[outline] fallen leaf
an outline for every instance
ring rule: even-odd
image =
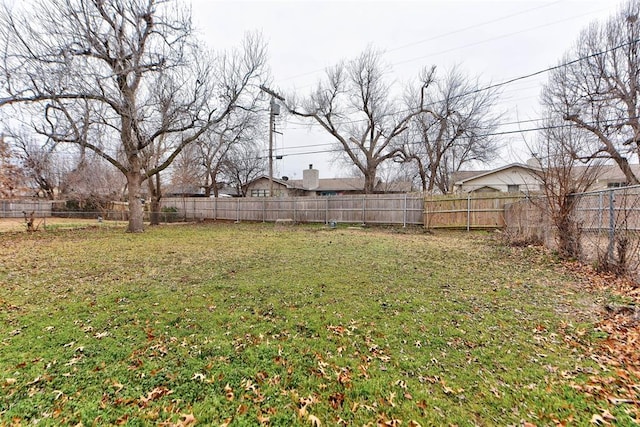
[[[115,389],[116,388],[115,392],[116,394],[124,388],[124,385],[117,381],[114,381],[112,385]]]
[[[173,391],[165,387],[157,387],[148,393],[146,397],[142,396],[139,399],[140,404],[144,406],[150,401],[159,399],[164,396],[169,395],[173,393]]]
[[[182,414],[182,419],[178,425],[180,426],[178,427],[187,427],[195,424],[196,423],[196,419],[193,414]]]
[[[611,414],[608,410],[603,410],[601,414],[602,418],[606,420],[611,421],[616,420],[616,417]]]
[[[344,401],[345,397],[344,393],[339,393],[339,392],[333,394],[329,396],[329,402],[331,406],[334,410],[337,409],[342,406],[342,405]]]
[[[321,426],[321,422],[317,417],[313,415],[309,415],[308,418],[309,421],[313,427],[319,427]]]
[[[232,401],[234,400],[234,394],[232,389],[228,383],[227,383],[224,388],[225,394],[227,400]]]
[[[206,377],[204,374],[200,373],[195,373],[193,377],[192,376],[192,380],[203,381],[207,378]]]

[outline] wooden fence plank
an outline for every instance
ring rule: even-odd
[[[259,221],[274,222],[279,219],[289,219],[303,223],[326,223],[330,221],[341,223],[356,223],[379,224],[422,225],[424,197],[420,194],[375,194],[367,195],[317,197],[267,198],[164,198],[161,203],[163,208],[176,207],[179,216],[188,220],[201,219],[211,219],[241,221]]]
[[[505,224],[504,211],[506,205],[523,199],[525,195],[498,195],[494,194],[486,195],[478,194],[461,195],[451,195],[430,197],[425,199],[424,222],[426,228],[457,228],[476,229],[503,228]]]

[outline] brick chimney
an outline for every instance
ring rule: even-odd
[[[303,187],[308,190],[313,190],[319,187],[319,172],[317,169],[313,169],[313,165],[310,164],[308,169],[303,170]]]

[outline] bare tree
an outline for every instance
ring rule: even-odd
[[[617,13],[605,22],[594,22],[580,34],[573,49],[563,58],[563,64],[552,72],[543,91],[543,103],[548,110],[558,115],[594,137],[578,151],[580,158],[585,160],[601,158],[612,159],[620,168],[630,184],[640,184],[639,179],[628,165],[630,157],[640,155],[640,23],[638,19],[640,11],[640,1],[630,0]]]
[[[197,144],[192,144],[188,146],[177,156],[170,169],[170,186],[174,193],[182,193],[189,188],[200,188],[202,183],[202,167]]]
[[[252,181],[265,173],[267,169],[267,159],[263,154],[256,144],[242,144],[234,147],[228,152],[222,166],[221,171],[230,184],[236,188],[237,194],[246,197],[247,193],[248,184]]]
[[[11,147],[5,140],[4,136],[0,134],[0,197],[6,197],[10,198],[16,195],[22,184],[23,173],[22,169],[19,165],[16,157],[12,152]]]
[[[498,94],[495,89],[483,90],[478,80],[473,80],[462,74],[458,69],[454,67],[442,80],[438,80],[427,89],[426,102],[430,110],[417,115],[412,118],[409,131],[402,135],[403,145],[401,156],[406,162],[415,162],[417,171],[421,181],[423,191],[432,192],[437,189],[442,193],[449,193],[451,186],[450,177],[465,165],[471,162],[486,162],[495,158],[500,147],[495,138],[490,135],[498,126],[499,116],[494,112]],[[417,107],[418,99],[408,101]]]
[[[87,152],[79,156],[79,160],[74,168],[64,173],[60,179],[59,198],[77,201],[80,205],[91,206],[99,210],[106,209],[108,203],[115,200],[120,200],[124,194],[126,183],[124,176],[112,165],[92,152]]]
[[[218,187],[219,175],[226,171],[230,170],[230,162],[241,162],[237,169],[246,169],[247,160],[238,158],[241,154],[252,155],[251,150],[239,150],[237,145],[253,146],[258,138],[262,123],[255,108],[244,110],[236,111],[198,140],[197,144],[203,170],[203,184],[207,198],[213,192],[214,196],[218,198]]]
[[[373,194],[376,181],[376,173],[379,166],[398,155],[400,149],[396,142],[399,136],[406,130],[411,119],[422,112],[426,112],[424,97],[424,92],[432,80],[434,68],[422,71],[417,97],[418,101],[413,107],[407,108],[393,98],[391,84],[387,79],[386,70],[379,53],[369,48],[353,61],[341,63],[327,71],[326,80],[320,82],[314,93],[302,103],[301,107],[289,106],[289,110],[296,115],[313,119],[333,137],[349,162],[356,166],[365,178],[364,192]]]
[[[54,144],[45,141],[43,144],[36,143],[36,139],[26,134],[15,134],[10,131],[12,145],[16,151],[16,156],[20,161],[25,177],[30,184],[29,187],[33,189],[35,194],[42,196],[50,200],[54,200],[59,185],[60,171]]]
[[[189,10],[181,7],[177,0],[41,0],[12,9],[5,5],[0,15],[0,42],[4,51],[0,71],[6,80],[0,100],[0,106],[13,106],[22,114],[37,115],[40,119],[35,130],[57,142],[73,143],[92,150],[119,169],[126,178],[130,213],[128,232],[143,231],[141,188],[143,181],[167,168],[182,149],[223,119],[242,102],[245,89],[262,73],[266,50],[258,37],[246,37],[242,49],[220,55],[206,54],[194,38]],[[160,139],[169,148],[155,166],[145,165],[145,152]]]
[[[588,190],[595,182],[602,164],[602,160],[592,160],[585,163],[580,160],[578,154],[583,147],[590,144],[589,138],[593,137],[572,126],[562,126],[563,119],[550,115],[546,120],[544,129],[540,134],[536,142],[529,148],[533,157],[538,160],[540,166],[539,175],[542,182],[542,189],[544,197],[540,199],[543,210],[547,212],[555,229],[555,236],[559,254],[564,258],[577,258],[581,255],[580,238],[580,226],[577,222],[575,214],[576,200],[574,195]]]
[[[61,199],[73,200],[82,205],[89,201],[92,205],[100,204],[109,200],[119,199],[123,196],[124,179],[117,169],[96,154],[81,147],[66,146],[67,150],[61,149],[60,145],[49,139],[43,139],[25,131],[24,124],[20,124],[19,128],[22,132],[12,129],[8,129],[7,138],[13,148],[15,160],[19,163],[25,186],[37,197],[44,197],[50,200]]]

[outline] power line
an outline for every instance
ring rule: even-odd
[[[400,65],[433,56],[441,55],[445,53],[449,53],[453,51],[463,49],[493,41],[502,39],[516,35],[580,18],[607,9],[599,9],[593,11],[536,26],[486,39],[456,47],[404,60],[390,64],[392,66]],[[423,43],[461,32],[493,23],[538,9],[561,3],[561,0],[557,2],[529,9],[482,23],[474,25],[419,41],[411,43],[390,49],[386,49],[381,52],[383,54],[400,50],[404,48]],[[291,80],[325,71],[329,66],[322,68],[276,80],[280,82]],[[301,87],[309,87],[314,84],[309,84]]]
[[[494,89],[523,80],[547,73],[585,60],[597,57],[634,44],[640,42],[640,39],[635,39],[621,44],[602,51],[597,52],[577,58],[573,60],[569,61],[534,72],[506,80],[499,83],[493,84],[466,92],[452,97],[451,99],[454,99]],[[367,121],[367,119],[356,119],[346,121],[333,123],[336,125],[352,124]],[[395,114],[406,113],[412,111],[411,109],[403,109],[389,114]],[[430,103],[426,105],[431,106],[444,101],[444,100],[430,102]]]
[[[386,52],[391,52],[414,46],[456,34],[487,25],[505,20],[517,16],[537,10],[553,6],[562,2],[562,0],[558,0],[558,1],[527,9],[484,22],[459,29],[437,35],[432,37],[402,45],[385,51]]]
[[[457,50],[475,46],[489,42],[499,40],[516,35],[543,28],[589,15],[594,12],[587,12],[587,13],[555,21],[513,32],[501,35],[475,42],[443,50],[418,57],[397,62],[391,65],[399,65],[415,61],[429,57],[436,56],[451,52]]]
[[[548,126],[540,126],[531,128],[497,132],[485,133],[487,134],[474,135],[474,137],[479,138],[510,135],[524,133],[555,129],[570,128],[575,126],[574,124],[569,123],[565,124]],[[291,156],[337,152],[345,151],[341,148],[336,148],[332,149],[304,152],[298,152],[283,154],[281,156]],[[298,148],[304,148],[328,146],[337,144],[333,142],[329,143],[313,144],[304,146],[282,147],[283,150]],[[617,122],[616,118],[597,122],[588,122],[587,124],[596,125],[594,124],[612,123]],[[541,119],[532,119],[510,123],[513,124],[529,123],[543,120]],[[410,143],[415,145],[422,144],[423,140]],[[471,137],[463,135],[459,138],[469,138]],[[628,118],[631,119],[635,119],[640,118],[640,116]]]

